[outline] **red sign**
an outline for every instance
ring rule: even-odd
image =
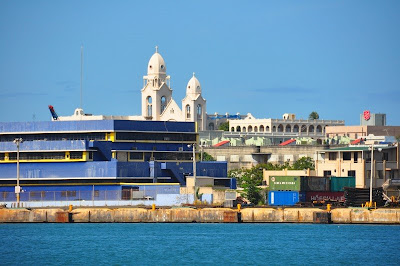
[[[335,201],[339,201],[343,202],[345,200],[344,196],[344,192],[306,192],[306,200],[307,202],[318,201],[326,201],[330,200]]]
[[[364,118],[367,122],[370,118],[372,116],[370,115],[370,111],[369,110],[365,110],[363,113]]]

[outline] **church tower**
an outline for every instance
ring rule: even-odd
[[[186,97],[182,101],[182,112],[184,116],[183,121],[190,121],[197,122],[197,131],[206,130],[206,100],[202,97],[201,92],[201,87],[200,83],[196,77],[194,72],[192,77],[189,81],[187,85],[186,92]]]
[[[141,91],[142,95],[142,116],[147,120],[152,120],[159,121],[161,115],[164,111],[167,105],[172,99],[172,90],[170,87],[170,76],[167,76],[166,71],[166,66],[165,62],[163,58],[158,52],[158,48],[156,45],[156,50],[150,59],[148,65],[147,72],[147,76],[142,77],[144,81],[143,88]]]

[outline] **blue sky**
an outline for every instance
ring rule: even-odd
[[[80,46],[84,45],[83,107],[86,113],[113,115],[140,115],[140,93],[149,60],[158,44],[160,53],[164,57],[174,92],[173,96],[179,105],[184,96],[186,85],[194,71],[201,83],[208,113],[251,113],[258,118],[281,118],[283,113],[295,113],[298,118],[307,118],[310,111],[317,111],[322,119],[344,119],[347,125],[359,125],[359,115],[366,109],[374,113],[386,113],[388,125],[400,125],[399,107],[400,89],[400,1],[15,1],[1,0],[0,5],[0,121],[15,121],[50,120],[47,105],[52,104],[59,115],[71,115],[80,104]]]

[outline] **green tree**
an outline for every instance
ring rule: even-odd
[[[398,135],[395,137],[397,142],[400,142],[400,135]]]
[[[257,187],[256,181],[253,179],[247,176],[245,176],[243,180],[244,181],[242,184],[243,190],[243,194],[247,200],[256,205],[260,203],[265,203],[262,201],[261,190],[261,189]]]
[[[309,169],[313,170],[315,169],[315,165],[313,159],[310,157],[302,157],[293,164],[289,169],[294,170],[298,170]]]
[[[316,111],[312,111],[309,115],[309,120],[315,120],[319,119],[319,115]]]
[[[220,124],[218,129],[221,130],[225,131],[229,131],[229,122],[227,121],[228,122],[224,122]]]
[[[212,156],[206,152],[203,152],[203,161],[217,161],[212,157],[214,156]]]

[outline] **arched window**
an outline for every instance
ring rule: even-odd
[[[237,125],[236,132],[241,132],[241,128],[242,127],[238,126]]]
[[[202,107],[199,103],[197,106],[197,114],[198,118],[201,118],[202,114]]]
[[[265,132],[270,132],[270,128],[271,127],[267,126],[266,125]],[[275,133],[275,128],[274,131]]]
[[[276,132],[276,126],[273,126],[272,131],[272,132]]]
[[[301,131],[302,133],[306,133],[307,131],[307,126],[305,125],[301,125]]]
[[[320,125],[319,124],[316,128],[316,132],[318,133],[322,133],[322,126]]]
[[[190,118],[191,117],[191,113],[189,112],[191,112],[190,107],[189,105],[186,105],[186,118]]]
[[[212,123],[209,123],[209,128],[207,129],[211,130],[214,130],[214,123],[210,122]]]
[[[152,98],[153,97],[149,96],[146,98],[147,106],[147,115],[148,117],[152,117]]]
[[[243,127],[242,130],[242,132],[246,132],[246,127]]]
[[[231,132],[234,132],[234,127],[231,127]]]
[[[256,125],[254,128],[254,132],[258,132],[258,127]]]
[[[299,132],[299,126],[298,125],[294,125],[293,130],[293,132]]]
[[[285,130],[285,132],[291,132],[291,126],[290,125],[286,125]]]
[[[283,132],[283,126],[281,123],[278,127],[278,132]]]
[[[315,126],[311,125],[309,127],[309,133],[314,132],[314,127]]]
[[[161,98],[161,112],[162,114],[165,109],[166,107],[166,98],[167,97],[163,96]]]
[[[248,132],[252,132],[253,130],[252,126],[248,126]]]
[[[260,133],[261,132],[264,132],[264,126],[262,124],[259,128]]]

